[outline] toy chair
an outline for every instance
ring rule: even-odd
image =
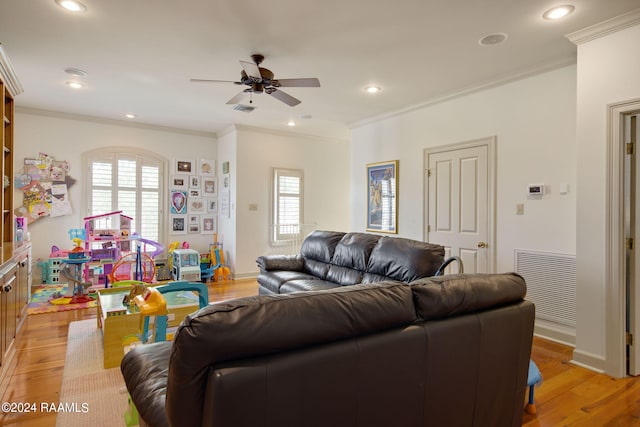
[[[162,294],[174,292],[185,291],[198,292],[199,309],[208,305],[208,290],[207,286],[201,283],[181,281],[177,281],[168,284],[146,289],[142,295],[138,295],[133,299],[141,314],[142,327],[141,340],[143,344],[149,342],[159,342],[167,340],[168,311],[166,301]],[[150,316],[155,316],[154,329],[152,334],[150,334]]]

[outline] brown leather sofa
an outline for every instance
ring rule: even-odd
[[[300,255],[270,255],[258,257],[256,261],[260,270],[258,278],[259,293],[267,295],[304,291],[327,289],[357,284],[367,284],[392,280],[406,283],[424,277],[434,276],[445,261],[445,250],[443,246],[403,238],[355,232],[349,233],[317,230],[307,236],[301,246]]]
[[[522,277],[512,274],[452,275],[420,279],[409,284],[389,282],[341,287],[329,290],[243,298],[210,305],[184,319],[173,341],[139,346],[124,356],[121,368],[127,387],[143,421],[141,425],[160,426],[308,427],[387,426],[521,426],[534,319],[534,305],[523,299],[527,288]]]

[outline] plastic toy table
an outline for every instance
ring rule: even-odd
[[[129,294],[131,287],[117,287],[98,290],[97,321],[98,326],[103,332],[103,352],[104,356],[103,363],[105,369],[119,366],[127,347],[140,341],[138,337],[141,326],[140,313],[131,311],[130,306],[122,304],[124,297]],[[176,327],[189,314],[199,309],[198,296],[191,292],[179,292],[166,295],[168,310],[168,327]]]

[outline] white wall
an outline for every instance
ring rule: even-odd
[[[269,244],[270,207],[272,170],[275,167],[299,169],[304,170],[304,223],[317,223],[318,229],[345,231],[349,230],[350,189],[349,185],[350,175],[349,141],[344,141],[310,136],[294,133],[278,132],[242,126],[237,126],[237,153],[234,167],[236,171],[234,186],[236,201],[236,250],[235,271],[236,277],[248,277],[257,275],[256,257],[271,252]],[[249,210],[249,204],[257,204],[257,211]]]
[[[117,146],[129,146],[153,151],[167,158],[169,166],[169,176],[173,168],[173,159],[177,157],[204,158],[215,159],[217,154],[217,142],[215,136],[177,131],[155,127],[134,126],[106,121],[96,121],[58,114],[49,114],[20,109],[16,111],[15,130],[14,171],[22,170],[24,157],[33,158],[40,152],[44,152],[60,160],[68,160],[71,166],[70,176],[76,179],[76,183],[69,191],[73,211],[72,215],[53,218],[47,217],[29,225],[35,258],[48,259],[51,246],[56,245],[62,248],[72,248],[67,231],[72,228],[81,228],[83,224],[82,218],[86,217],[83,184],[85,178],[82,168],[82,154],[87,151],[102,147]],[[168,235],[168,243],[175,240],[188,241],[197,250],[207,250],[211,235]],[[15,191],[14,207],[21,206],[23,198],[21,192]]]
[[[607,205],[605,190],[606,181],[607,135],[607,104],[640,98],[640,57],[637,53],[640,45],[640,26],[636,26],[578,45],[577,120],[578,169],[577,238],[578,298],[576,356],[584,363],[604,369],[606,357],[606,329],[605,290],[606,225],[605,220]]]
[[[236,139],[237,137],[235,128],[231,127],[218,135],[218,206],[218,240],[222,242],[225,255],[225,264],[229,267],[232,272],[236,272],[236,250],[237,246],[236,227],[237,222],[235,213],[236,197],[237,148]],[[229,175],[230,181],[229,196],[230,194],[229,208],[229,212],[226,216],[221,213],[221,206],[223,187],[222,163],[229,162],[230,166]]]
[[[351,166],[352,197],[351,208],[351,229],[361,231],[366,228],[366,163],[399,159],[399,191],[398,228],[400,236],[422,240],[424,224],[424,149],[491,136],[497,136],[496,272],[512,271],[514,267],[514,248],[575,254],[576,174],[575,121],[576,81],[576,66],[568,66],[563,68],[404,113],[363,125],[352,129]],[[549,191],[541,200],[527,200],[526,189],[528,183],[544,183]],[[569,183],[570,192],[565,195],[558,194],[560,183]],[[515,216],[517,203],[525,203],[524,216]]]

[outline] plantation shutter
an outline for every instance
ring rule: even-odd
[[[163,237],[160,218],[161,213],[162,175],[163,162],[155,157],[138,154],[114,152],[108,153],[101,152],[89,157],[90,189],[88,215],[93,216],[121,210],[123,214],[132,218],[131,231],[146,239],[161,242]]]
[[[273,241],[287,240],[291,235],[300,233],[300,227],[303,221],[303,171],[299,170],[279,169],[274,169],[274,202],[273,206],[274,230]]]

